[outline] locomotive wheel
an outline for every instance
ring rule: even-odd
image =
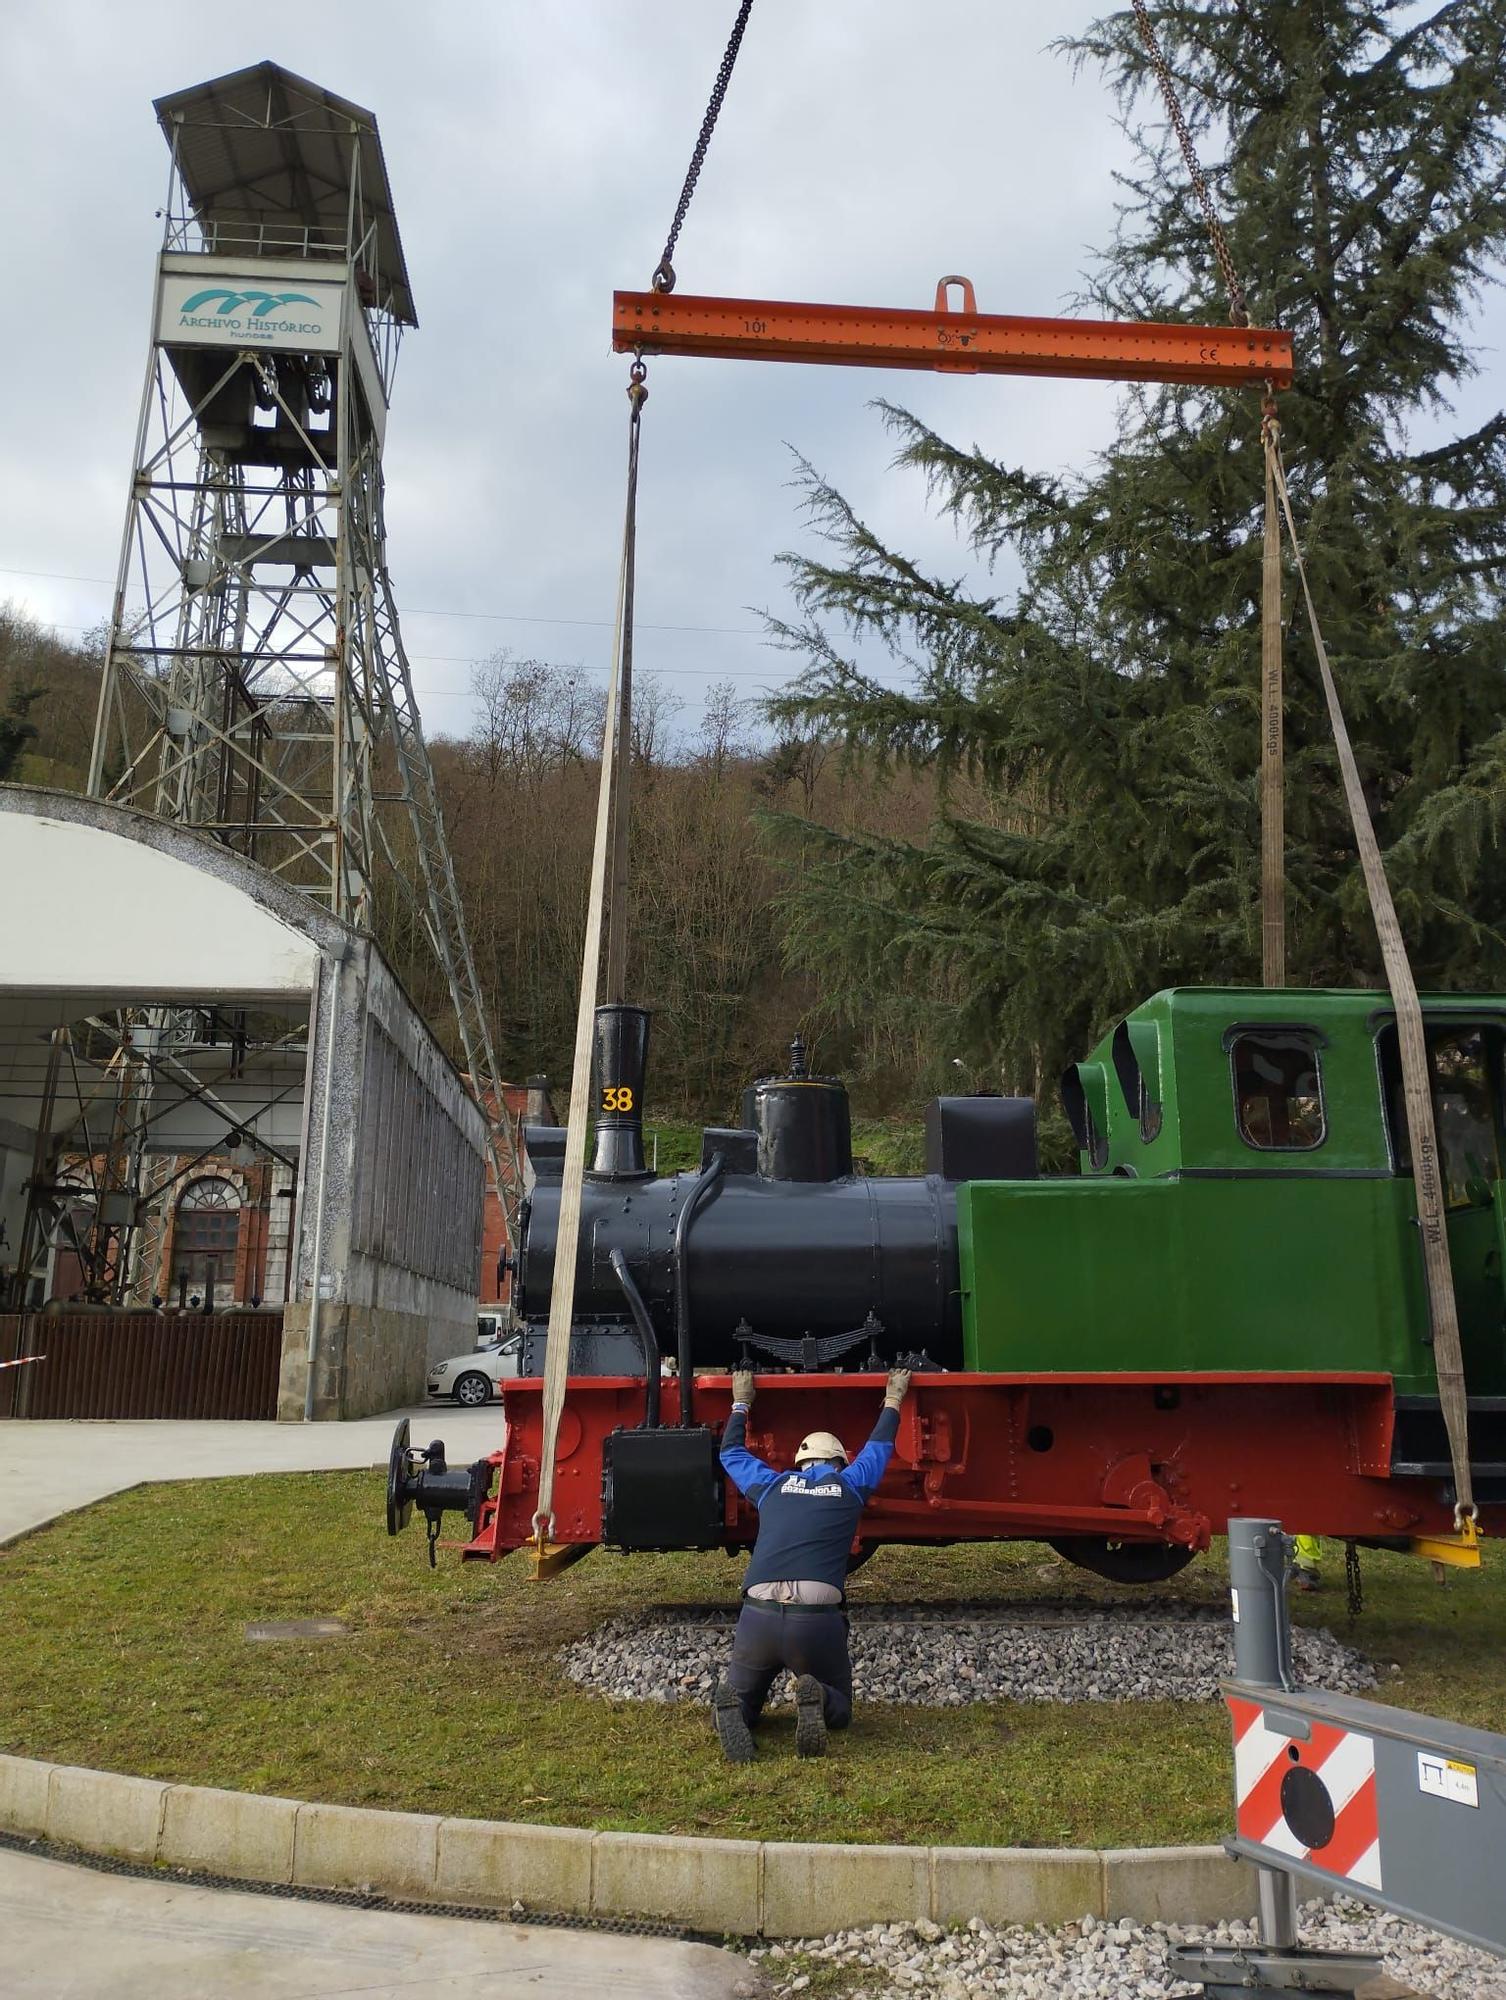
[[[386,1499],[387,1530],[390,1536],[395,1536],[408,1526],[413,1510],[413,1499],[407,1489],[409,1465],[410,1434],[409,1419],[403,1418],[396,1427],[389,1456]]]
[[[1180,1573],[1193,1559],[1194,1552],[1186,1547],[1154,1542],[1115,1541],[1107,1538],[1082,1536],[1051,1539],[1048,1544],[1067,1561],[1084,1570],[1112,1582],[1130,1585],[1148,1585],[1164,1582]]]

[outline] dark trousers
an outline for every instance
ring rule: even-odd
[[[848,1643],[848,1618],[842,1607],[787,1606],[745,1598],[735,1632],[731,1661],[725,1677],[729,1687],[739,1696],[744,1717],[751,1728],[758,1720],[775,1677],[785,1668],[796,1676],[812,1674],[823,1687],[825,1720],[830,1729],[846,1729],[852,1714],[852,1673]]]

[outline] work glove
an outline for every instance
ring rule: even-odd
[[[751,1406],[755,1396],[755,1384],[753,1371],[746,1369],[737,1369],[733,1375],[733,1402]]]
[[[896,1368],[889,1371],[884,1400],[886,1406],[898,1410],[909,1392],[911,1381],[911,1371],[903,1368]]]

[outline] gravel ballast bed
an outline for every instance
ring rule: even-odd
[[[1232,1627],[1222,1609],[1140,1601],[1133,1606],[1093,1609],[1042,1603],[1009,1606],[939,1605],[852,1607],[850,1636],[856,1699],[945,1708],[979,1701],[1074,1702],[1146,1701],[1209,1702],[1218,1699],[1218,1681],[1233,1673]],[[607,1697],[664,1702],[705,1702],[729,1656],[736,1607],[662,1607],[613,1619],[560,1652],[569,1679]],[[1300,1680],[1334,1692],[1361,1693],[1377,1685],[1370,1662],[1326,1631],[1297,1627],[1293,1636]],[[794,1698],[784,1675],[771,1696],[775,1702]]]
[[[882,1926],[755,1949],[748,1955],[768,1979],[776,2000],[795,2000],[813,1987],[849,2000],[901,2000],[901,1996],[927,1996],[927,2000],[973,2000],[980,1994],[1005,2000],[1187,2000],[1201,1989],[1173,1976],[1168,1953],[1177,1942],[1255,1943],[1255,1925],[1235,1922],[1208,1928],[1085,1919],[1060,1929],[1018,1926],[995,1929],[978,1920],[952,1933],[934,1924]],[[1394,1985],[1384,1990],[1434,1996],[1434,2000],[1506,2000],[1506,1968],[1501,1961],[1409,1922],[1340,1897],[1334,1904],[1310,1903],[1301,1911],[1300,1942],[1306,1947],[1379,1953]]]

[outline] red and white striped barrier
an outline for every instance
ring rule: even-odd
[[[42,1354],[4,1361],[0,1361],[0,1370],[18,1367],[45,1360],[47,1355]]]
[[[1240,1838],[1343,1880],[1378,1891],[1382,1886],[1373,1737],[1312,1719],[1296,1737],[1269,1725],[1264,1708],[1251,1700],[1227,1696],[1234,1732],[1237,1827]]]

